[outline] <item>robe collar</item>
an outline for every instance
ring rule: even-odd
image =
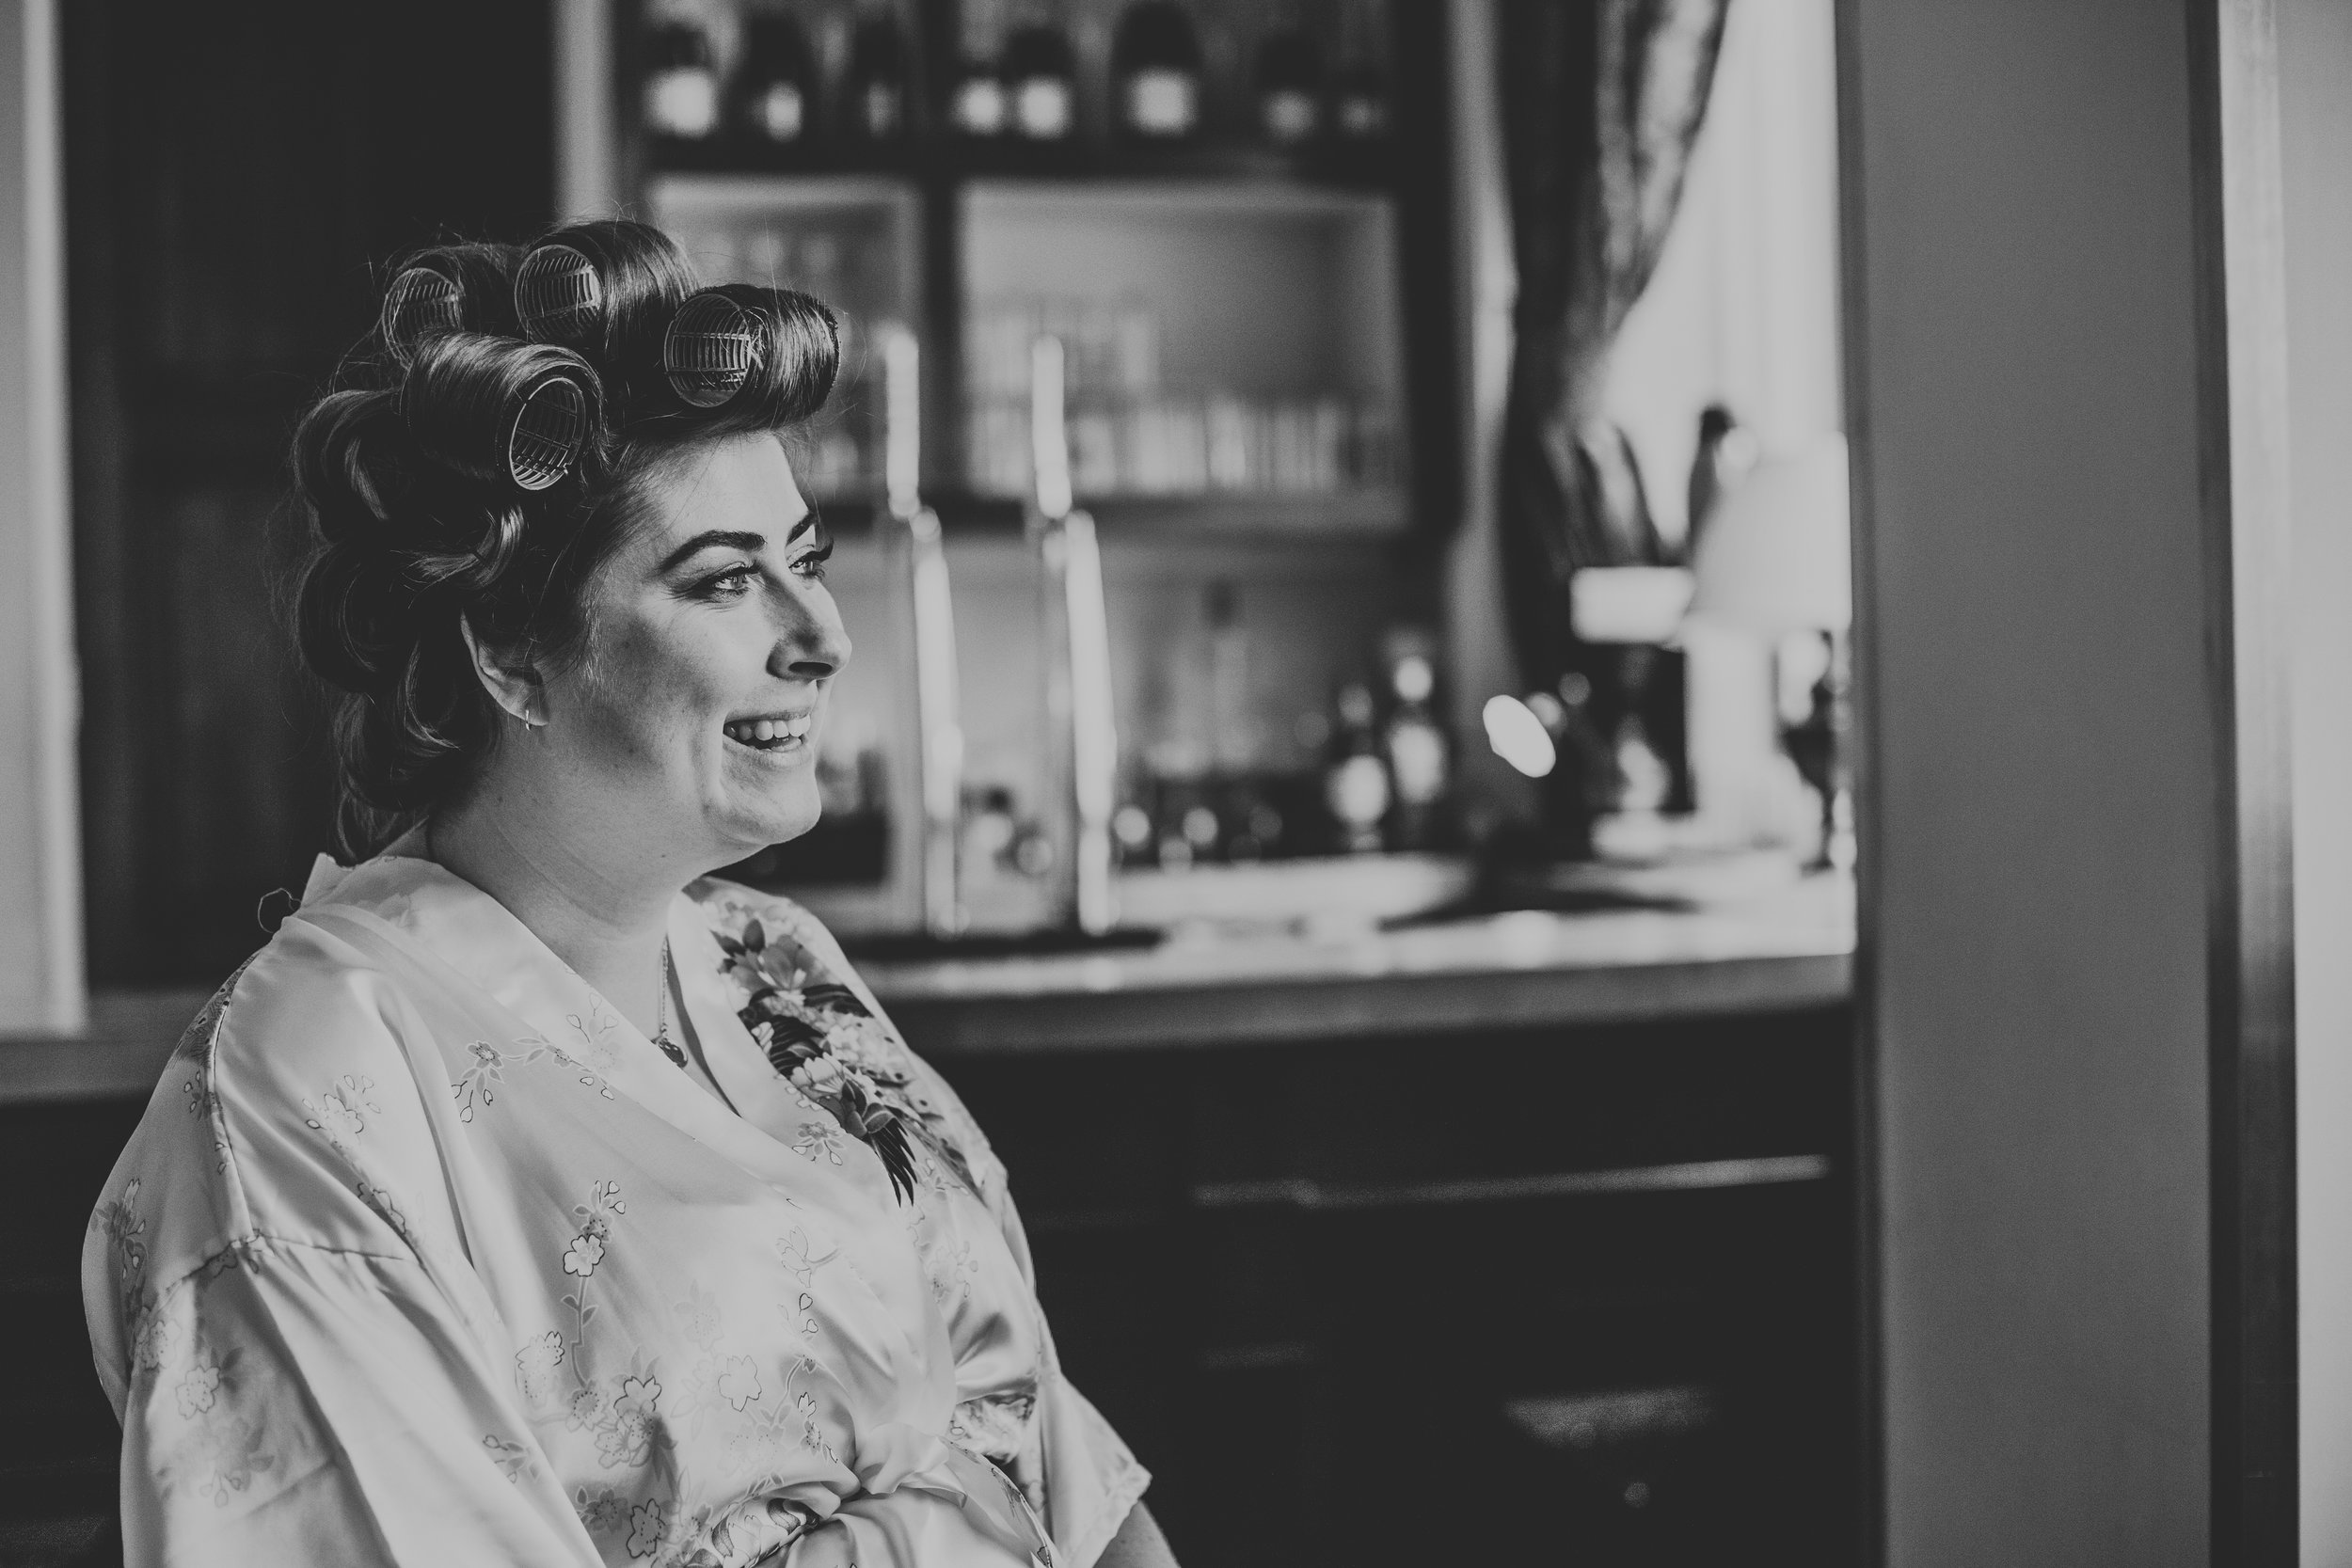
[[[321,856],[306,892],[300,917],[353,913],[436,958],[525,1025],[524,1034],[564,1048],[644,1108],[770,1182],[791,1182],[806,1160],[788,1147],[810,1122],[832,1128],[832,1117],[776,1074],[739,1019],[722,952],[699,905],[682,892],[670,906],[668,930],[685,1007],[712,1075],[737,1110],[718,1103],[498,900],[435,862],[400,852],[405,843],[347,870]],[[840,1137],[844,1174],[890,1212],[898,1207],[879,1157],[857,1138]]]

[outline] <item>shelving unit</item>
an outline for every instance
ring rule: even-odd
[[[857,329],[887,318],[912,325],[924,346],[926,489],[951,531],[999,531],[1019,491],[1026,443],[1015,430],[985,432],[988,365],[976,361],[974,326],[1005,305],[1139,307],[1157,319],[1162,376],[1112,408],[1076,410],[1080,499],[1107,531],[1148,531],[1245,546],[1255,539],[1309,538],[1338,547],[1394,542],[1411,532],[1447,485],[1425,483],[1418,463],[1431,402],[1407,388],[1453,382],[1450,367],[1413,363],[1444,335],[1406,323],[1407,293],[1446,300],[1445,287],[1410,288],[1443,248],[1405,244],[1409,217],[1442,206],[1424,160],[1400,159],[1391,141],[1276,149],[1247,138],[1233,60],[1209,62],[1201,137],[1180,147],[1133,146],[1111,135],[1107,111],[1109,4],[1060,6],[1078,55],[1076,133],[1064,144],[967,140],[947,127],[945,61],[955,61],[965,20],[955,0],[911,0],[898,13],[912,41],[906,135],[883,149],[837,138],[779,152],[716,136],[704,146],[648,136],[639,120],[643,30],[656,19],[691,17],[710,28],[722,73],[730,66],[739,8],[728,0],[627,0],[613,8],[614,125],[625,201],[679,234],[712,271],[809,289],[841,307]],[[847,502],[873,493],[871,398],[854,329],[842,388],[812,459],[819,499]],[[1267,22],[1263,7],[1203,5],[1213,56],[1245,55]],[[816,0],[794,8],[837,66],[845,7]],[[812,265],[816,256],[862,259],[854,272]],[[1400,101],[1401,121],[1434,121]]]
[[[648,182],[645,203],[653,221],[675,236],[705,277],[800,288],[832,304],[841,320],[844,360],[835,396],[800,457],[803,487],[818,501],[865,499],[880,484],[879,365],[871,356],[879,327],[890,323],[924,329],[920,193],[885,176],[837,173],[787,176],[664,172]]]

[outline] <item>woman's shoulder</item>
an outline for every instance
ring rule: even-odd
[[[159,1278],[263,1238],[366,1251],[382,1245],[381,1208],[368,1195],[437,1160],[420,1098],[432,1087],[416,1083],[400,1038],[408,1006],[393,978],[303,922],[290,921],[219,988],[185,1028],[109,1181],[97,1223],[121,1225],[113,1211],[140,1213]]]
[[[409,1076],[400,1040],[417,1007],[406,982],[374,958],[309,921],[294,918],[236,973],[184,1035],[173,1060],[194,1063],[206,1072],[215,1094],[230,1098],[240,1111],[281,1104],[295,1106],[357,1074],[382,1082]]]
[[[407,1261],[453,1233],[424,1097],[437,1086],[416,1082],[399,1039],[407,1005],[389,976],[306,923],[291,920],[219,988],[186,1027],[101,1194],[83,1249],[84,1298],[99,1372],[119,1410],[135,1358],[153,1364],[153,1337],[183,1323],[186,1290],[294,1249]]]

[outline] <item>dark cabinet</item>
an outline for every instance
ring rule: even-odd
[[[281,632],[281,582],[301,546],[299,520],[289,515],[285,466],[293,425],[376,314],[376,269],[404,248],[450,234],[519,238],[548,222],[552,179],[551,9],[544,0],[490,7],[428,0],[394,7],[326,6],[274,0],[221,8],[139,0],[85,0],[61,7],[77,647],[84,709],[80,757],[88,968],[100,988],[212,987],[266,937],[254,911],[274,888],[301,886],[312,854],[327,847],[331,812],[323,705]]]
[[[1263,1043],[943,1061],[1012,1170],[1066,1367],[1156,1472],[1152,1500],[1187,1566],[1446,1561],[1622,1563],[1833,1559],[1850,1538],[1855,1371],[1847,1012],[1838,1008],[1757,1018],[1279,1045]]]

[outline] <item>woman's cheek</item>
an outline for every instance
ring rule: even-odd
[[[627,716],[623,726],[639,749],[668,752],[705,727],[702,721],[717,704],[708,672],[691,640],[678,637],[675,629],[639,622],[615,638],[611,656],[599,665],[608,703]]]

